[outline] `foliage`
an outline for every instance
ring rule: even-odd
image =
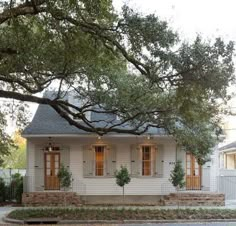
[[[26,208],[28,209],[18,209],[11,212],[8,216],[10,218],[23,220],[33,218],[58,218],[64,220],[116,220],[120,221],[129,219],[130,220],[175,220],[183,219],[187,220],[208,219],[236,219],[236,209],[213,209],[207,208],[189,209],[185,208],[180,211],[177,209],[159,209],[125,208],[121,209],[115,208],[76,208],[42,208],[32,209]]]
[[[12,148],[10,148],[9,153],[9,155],[5,156],[3,166],[5,168],[22,169],[26,168],[26,140],[23,138],[21,136],[19,131],[16,131],[14,134],[12,139],[16,147]]]
[[[6,198],[6,195],[5,197],[6,193],[6,186],[4,181],[3,178],[0,178],[0,203],[3,202],[5,202]]]
[[[16,147],[14,143],[14,142],[10,136],[10,135],[7,134],[6,130],[7,124],[7,120],[5,118],[5,113],[4,115],[1,111],[1,106],[0,109],[0,167],[2,167],[5,159],[10,153],[10,150],[14,150]]]
[[[128,170],[126,167],[121,165],[121,167],[119,171],[116,171],[115,175],[116,179],[116,184],[121,187],[122,187],[123,193],[123,203],[124,201],[124,197],[125,193],[124,188],[127,183],[128,185],[131,180]]]
[[[3,178],[0,178],[0,202],[11,201],[16,201],[17,203],[21,203],[22,199],[23,189],[23,177],[18,173],[12,175],[10,183],[6,183]]]
[[[123,187],[131,181],[131,180],[128,170],[125,166],[121,166],[121,167],[119,171],[116,171],[115,175],[116,179],[116,184],[121,187]]]
[[[170,176],[170,180],[173,186],[177,188],[183,188],[185,186],[184,177],[185,176],[184,169],[183,169],[181,161],[177,161],[175,165],[173,170],[171,172]]]
[[[13,194],[15,199],[17,203],[21,203],[22,199],[23,189],[23,178],[20,173],[16,173],[12,175],[12,178],[10,186],[13,191],[14,194]]]
[[[72,173],[62,164],[58,172],[58,175],[57,175],[59,179],[61,187],[65,189],[67,189],[71,186],[72,180]]]
[[[181,41],[179,34],[169,27],[167,22],[161,20],[155,15],[144,15],[124,5],[121,14],[117,14],[113,8],[111,0],[90,1],[86,0],[44,1],[24,1],[6,1],[0,14],[0,97],[13,99],[25,102],[34,102],[49,105],[72,125],[80,129],[102,135],[111,132],[141,134],[151,127],[163,128],[166,132],[174,136],[178,143],[196,154],[199,162],[203,162],[205,157],[210,151],[215,141],[214,134],[218,129],[223,106],[228,99],[227,88],[234,80],[234,68],[232,59],[234,48],[233,42],[226,43],[221,39],[206,41],[198,35],[193,42]],[[105,127],[100,127],[85,116],[88,111],[93,111],[99,114],[105,113],[118,115],[121,120],[115,121],[108,117],[100,119]],[[54,95],[41,97],[40,93],[48,88],[54,91]],[[80,104],[71,103],[67,97],[73,93],[76,101],[84,99]],[[16,113],[21,109],[19,121],[23,121],[24,109],[23,105],[19,104]],[[73,120],[74,116],[82,120]],[[9,112],[11,107],[6,108]],[[3,119],[5,114],[0,115]],[[125,124],[130,127],[121,126]]]

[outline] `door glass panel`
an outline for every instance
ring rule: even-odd
[[[48,153],[46,156],[46,160],[49,161],[50,161],[51,157]]]
[[[199,171],[197,170],[195,170],[195,176],[198,176],[199,175]]]
[[[55,168],[59,168],[59,162],[55,162]]]
[[[51,170],[49,169],[47,169],[47,176],[50,176],[51,174]]]
[[[192,160],[190,159],[190,155],[187,155],[187,161],[188,161]]]
[[[190,169],[187,169],[187,174],[188,176],[191,175]]]
[[[55,155],[55,161],[59,161],[59,155]]]
[[[47,161],[47,168],[51,168],[51,162]]]
[[[187,168],[190,168],[191,167],[190,162],[187,162]]]

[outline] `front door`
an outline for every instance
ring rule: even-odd
[[[45,153],[45,190],[59,190],[60,188],[59,180],[57,176],[59,168],[60,168],[60,153],[55,153],[51,152],[53,153]]]
[[[196,159],[193,154],[189,153],[186,153],[186,189],[189,190],[200,190],[201,188],[201,167],[198,163]]]

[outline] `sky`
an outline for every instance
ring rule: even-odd
[[[236,25],[234,26],[236,19],[236,15],[235,11],[236,7],[236,1],[234,0],[166,0],[125,0],[127,1],[119,0],[114,0],[114,5],[116,9],[120,9],[123,3],[126,2],[128,5],[137,10],[144,13],[154,13],[162,19],[168,21],[172,28],[179,32],[184,39],[192,39],[198,34],[200,34],[207,39],[211,39],[219,36],[227,40],[231,40],[236,41]]]

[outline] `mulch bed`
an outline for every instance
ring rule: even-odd
[[[236,210],[224,209],[167,209],[160,209],[156,210],[152,209],[107,209],[100,209],[70,208],[38,208],[36,209],[27,209],[15,210],[11,212],[8,216],[9,218],[21,220],[25,220],[33,218],[58,218],[62,220],[120,220],[120,221],[129,219],[130,220],[169,220],[182,219],[186,220],[203,219],[236,219]]]

